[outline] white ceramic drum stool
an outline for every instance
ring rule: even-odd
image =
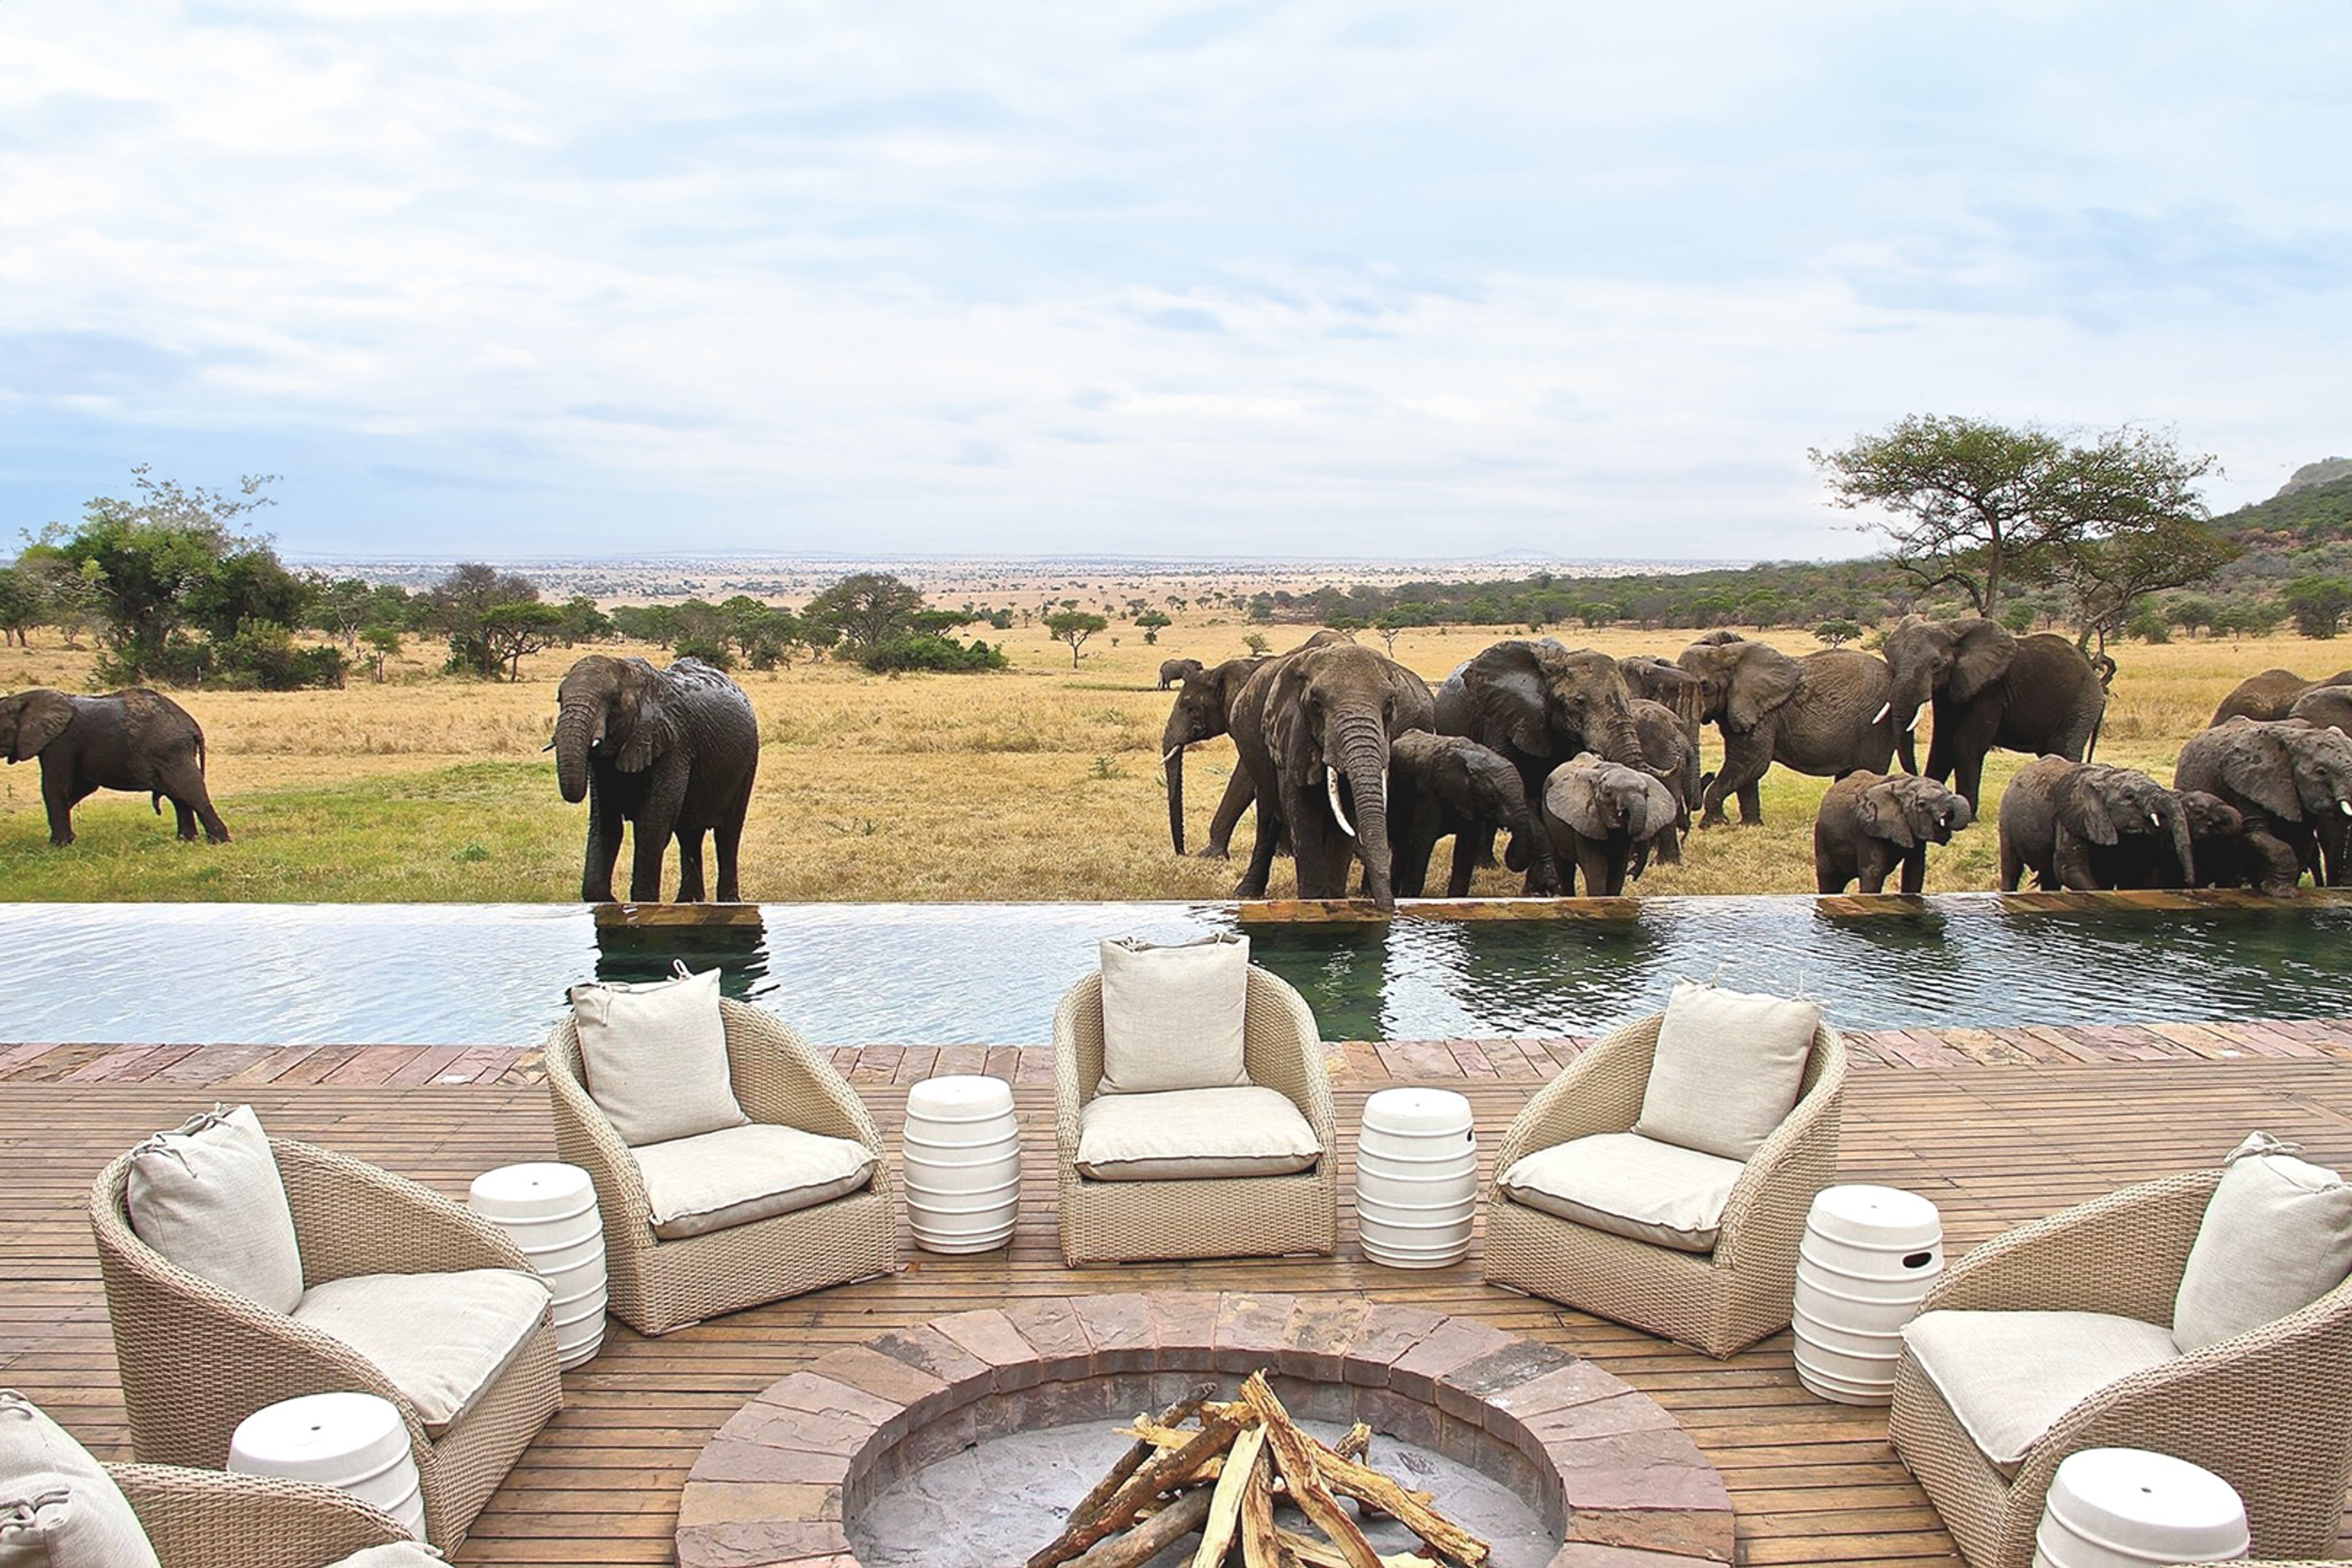
[[[1013,1232],[1018,1209],[1020,1166],[1018,1127],[1011,1086],[1003,1080],[984,1076],[951,1075],[921,1080],[909,1089],[904,1128],[903,1175],[911,1230],[918,1247],[940,1254],[969,1254],[992,1250],[1008,1243]]]
[[[1903,1328],[1944,1268],[1939,1213],[1931,1202],[1915,1194],[1872,1184],[1826,1188],[1813,1201],[1801,1246],[1793,1303],[1796,1368],[1801,1384],[1819,1397],[1852,1405],[1890,1405]]]
[[[1367,1259],[1391,1268],[1437,1268],[1458,1262],[1467,1255],[1477,1194],[1476,1149],[1471,1108],[1464,1095],[1439,1089],[1397,1089],[1375,1092],[1365,1102],[1358,1144],[1356,1203],[1360,1246]]]
[[[569,1371],[596,1355],[605,1331],[606,1264],[599,1210],[592,1180],[585,1169],[564,1163],[534,1162],[486,1172],[471,1183],[469,1208],[505,1232],[523,1252],[551,1291],[560,1366]]]
[[[2243,1559],[2251,1546],[2248,1519],[2241,1498],[2229,1484],[2207,1469],[2172,1456],[2127,1448],[2098,1448],[2078,1451],[2062,1461],[2053,1478],[2037,1534],[2033,1568],[2140,1568],[2144,1565],[2221,1562]]]
[[[341,1489],[385,1511],[420,1542],[425,1535],[425,1514],[407,1431],[395,1406],[379,1396],[355,1392],[306,1395],[268,1405],[247,1416],[235,1430],[226,1468],[233,1473],[299,1479]]]

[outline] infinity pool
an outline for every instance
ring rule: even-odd
[[[772,1009],[818,1043],[1034,1044],[1050,1040],[1053,1008],[1109,936],[1171,940],[1237,927],[1231,905],[1125,903],[1063,905],[766,905],[756,926],[602,930],[584,906],[0,905],[0,1042],[520,1044],[536,1042],[564,1007],[564,988],[583,979],[654,979],[679,958],[697,969],[722,965],[727,993]],[[1917,914],[1836,917],[1801,896],[1650,900],[1631,921],[1452,921],[1410,918],[1381,927],[1252,926],[1253,955],[1305,993],[1328,1038],[1405,1039],[1586,1033],[1659,1007],[1678,974],[1816,997],[1848,1027],[2342,1016],[2352,906],[2081,914],[2017,911],[1989,894],[1937,895]]]

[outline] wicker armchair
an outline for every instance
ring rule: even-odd
[[[1972,1443],[1935,1385],[1907,1351],[1898,1363],[1889,1432],[1895,1449],[1927,1493],[1973,1568],[2027,1568],[2048,1489],[2060,1461],[2079,1449],[2100,1447],[2146,1447],[2177,1456],[2220,1474],[2246,1502],[2256,1553],[2278,1558],[2323,1557],[2336,1549],[2352,1459],[2352,1280],[2297,1312],[2114,1383],[2065,1413],[2028,1452],[2013,1480],[2003,1478]],[[2005,1234],[1965,1256],[1930,1291],[1920,1310],[2099,1311],[2169,1326],[2179,1285],[2220,1170],[2206,1170],[2129,1187]]]
[[[94,1184],[89,1205],[135,1456],[144,1463],[217,1469],[225,1465],[236,1424],[257,1408],[302,1394],[342,1391],[374,1394],[393,1403],[407,1426],[432,1542],[453,1551],[500,1481],[562,1403],[553,1326],[545,1315],[492,1383],[436,1440],[429,1436],[415,1406],[371,1361],[320,1331],[176,1267],[138,1238],[130,1226],[125,1194],[131,1156],[127,1153],[108,1166]],[[308,1289],[323,1281],[373,1274],[426,1274],[483,1268],[530,1271],[524,1255],[501,1233],[441,1194],[365,1163],[299,1142],[270,1140],[294,1222]]]
[[[1332,1253],[1338,1246],[1335,1118],[1317,1026],[1310,1010],[1294,988],[1254,964],[1247,971],[1244,1059],[1252,1084],[1277,1090],[1296,1105],[1320,1143],[1323,1154],[1309,1170],[1284,1175],[1181,1180],[1103,1181],[1084,1177],[1076,1170],[1083,1108],[1094,1096],[1103,1070],[1103,1031],[1100,974],[1088,975],[1066,994],[1055,1019],[1055,1081],[1060,1237],[1066,1263]]]
[[[547,1045],[545,1058],[560,1157],[590,1172],[598,1195],[606,1249],[610,1310],[641,1333],[658,1336],[719,1315],[835,1285],[891,1273],[898,1265],[896,1197],[879,1132],[860,1099],[826,1059],[787,1026],[757,1007],[720,1001],[733,1092],[752,1121],[863,1142],[877,1157],[868,1185],[818,1205],[682,1239],[657,1239],[637,1161],[585,1089],[577,1028],[570,1018],[559,1025]]]
[[[1798,1250],[1812,1198],[1835,1178],[1847,1056],[1842,1037],[1826,1023],[1817,1026],[1796,1105],[1747,1163],[1729,1196],[1711,1253],[1684,1252],[1600,1231],[1520,1204],[1506,1194],[1498,1180],[1489,1190],[1485,1229],[1485,1276],[1488,1282],[1546,1298],[1686,1343],[1718,1357],[1728,1356],[1790,1322]],[[1494,1166],[1498,1177],[1525,1155],[1580,1138],[1632,1130],[1639,1119],[1664,1015],[1625,1026],[1591,1045],[1575,1063],[1536,1094],[1507,1131]]]
[[[164,1568],[327,1568],[367,1548],[405,1542],[410,1539],[395,1520],[344,1491],[306,1482],[164,1466],[108,1465],[107,1471],[124,1493]]]

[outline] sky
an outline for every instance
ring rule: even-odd
[[[0,7],[0,541],[129,489],[132,464],[196,485],[278,473],[263,523],[290,556],[494,558],[709,552],[1461,558],[1528,550],[1576,560],[1840,557],[1868,550],[1805,455],[1927,411],[2092,430],[2137,421],[2221,459],[2215,510],[2271,495],[2298,464],[2352,450],[2352,6],[2308,4],[1567,4],[876,5],[331,0],[188,5],[14,0]]]

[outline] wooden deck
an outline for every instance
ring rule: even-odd
[[[614,1324],[600,1359],[566,1378],[567,1405],[482,1516],[459,1563],[551,1565],[667,1563],[676,1498],[688,1464],[717,1426],[751,1394],[828,1348],[898,1326],[1019,1296],[1161,1287],[1358,1293],[1474,1316],[1591,1357],[1671,1408],[1727,1479],[1738,1513],[1740,1561],[1751,1563],[1957,1563],[1933,1512],[1885,1449],[1883,1414],[1826,1405],[1795,1384],[1785,1333],[1725,1363],[1481,1283],[1475,1262],[1423,1275],[1395,1273],[1358,1261],[1349,1232],[1339,1259],[1063,1268],[1053,1232],[1049,1092],[1036,1081],[1029,1055],[968,1062],[951,1048],[916,1057],[892,1047],[852,1059],[862,1089],[895,1141],[908,1075],[996,1065],[1020,1082],[1026,1166],[1024,1215],[1010,1252],[961,1260],[914,1253],[899,1277],[761,1309],[650,1342]],[[105,1312],[82,1205],[89,1181],[112,1154],[225,1089],[251,1100],[274,1131],[334,1146],[458,1194],[482,1168],[552,1154],[544,1095],[520,1059],[298,1058],[289,1071],[254,1057],[218,1079],[186,1052],[125,1083],[160,1047],[132,1047],[112,1081],[61,1081],[110,1058],[101,1052],[49,1079],[8,1080],[0,1145],[0,1384],[24,1389],[106,1457],[128,1457]],[[1851,1079],[1843,1175],[1917,1189],[1937,1201],[1955,1252],[2014,1224],[2126,1182],[2212,1162],[2255,1126],[2304,1143],[2316,1161],[2352,1165],[2352,1077],[2339,1050],[2314,1048],[2218,1059],[2217,1035],[2142,1060],[2037,1059],[2022,1047],[1981,1066],[1951,1042],[1919,1038],[1965,1066],[1891,1060]],[[1377,1066],[1445,1077],[1473,1100],[1486,1152],[1543,1073],[1535,1060],[1473,1074],[1455,1052],[1436,1047],[1412,1059],[1351,1061],[1339,1087],[1345,1147]],[[368,1062],[370,1083],[342,1078],[353,1061]],[[434,1082],[464,1066],[468,1082]]]

